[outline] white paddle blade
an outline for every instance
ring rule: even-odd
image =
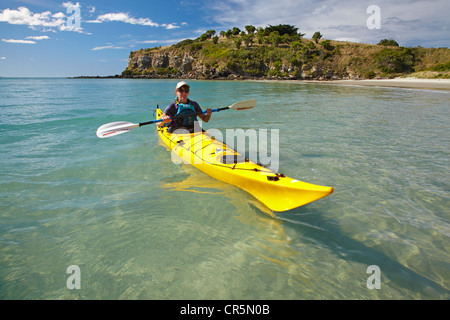
[[[229,109],[241,111],[239,110],[247,110],[253,108],[256,104],[256,99],[250,99],[252,100],[247,100],[235,103],[233,105],[229,106]]]
[[[103,125],[98,128],[96,133],[97,137],[102,138],[107,138],[127,132],[137,127],[139,127],[139,124],[136,124],[124,121],[117,121],[119,122],[114,122],[106,124]]]

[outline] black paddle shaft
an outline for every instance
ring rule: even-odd
[[[139,127],[163,121],[160,119],[157,120],[155,120],[147,122],[139,123]],[[182,115],[176,116],[172,118],[170,119],[173,120],[181,118],[188,116],[191,116],[191,114],[186,114]],[[217,112],[229,109],[229,107],[223,107],[221,108],[213,109],[212,112]],[[206,114],[208,112],[206,111],[202,112],[196,113],[196,115]]]

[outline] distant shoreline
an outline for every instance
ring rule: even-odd
[[[290,80],[284,79],[240,79],[238,78],[234,80],[226,79],[194,79],[197,80],[208,80],[215,81],[213,80],[243,81],[266,82],[306,83],[323,84],[335,84],[340,85],[361,86],[386,87],[418,89],[446,90],[450,91],[450,79],[424,79],[409,77],[407,78],[381,79],[347,80],[302,80],[294,79]],[[120,75],[116,75],[114,76],[86,76],[68,77],[68,79],[163,79],[161,78],[133,77],[124,77]],[[166,79],[178,79],[176,78],[163,78]]]
[[[346,85],[359,86],[389,87],[401,88],[420,89],[445,90],[450,90],[450,79],[429,79],[407,78],[397,78],[393,79],[387,79],[365,80],[342,80],[320,81],[306,81],[312,83],[325,83]]]
[[[384,87],[406,88],[413,89],[423,89],[442,90],[446,90],[450,91],[450,79],[430,79],[408,78],[396,78],[392,79],[350,80],[256,80],[254,81],[269,82],[296,82],[303,83],[326,84],[338,85],[361,86]]]

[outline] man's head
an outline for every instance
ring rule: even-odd
[[[182,82],[178,82],[176,87],[176,91],[184,92],[182,91],[184,91],[188,93],[190,88],[190,86],[184,81],[180,81]]]

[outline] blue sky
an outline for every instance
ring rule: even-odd
[[[130,51],[152,47],[173,44],[188,38],[194,39],[208,30],[225,31],[235,26],[242,29],[249,24],[259,27],[281,24],[295,25],[309,39],[315,31],[320,31],[325,39],[375,43],[384,38],[393,38],[402,46],[450,47],[450,0],[375,0],[371,1],[353,0],[252,0],[157,0],[102,1],[98,0],[69,1],[53,0],[24,0],[8,1],[0,0],[0,76],[26,77],[42,77],[89,75],[100,76],[120,74],[126,67]],[[375,4],[379,9],[379,28],[369,28],[367,21],[375,22],[375,11],[366,9]]]

